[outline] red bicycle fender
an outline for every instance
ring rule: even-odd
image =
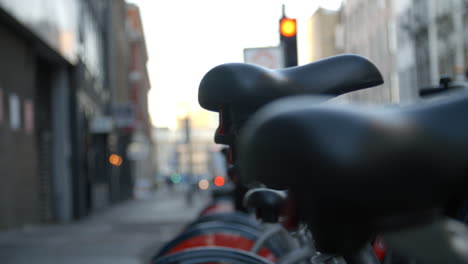
[[[209,234],[196,236],[181,242],[181,243],[176,246],[166,253],[165,255],[171,254],[195,247],[214,246],[232,248],[248,251],[250,251],[254,244],[254,241],[245,237],[233,234],[219,233],[214,234]],[[271,261],[275,262],[276,258],[272,252],[266,248],[262,248],[257,254]]]

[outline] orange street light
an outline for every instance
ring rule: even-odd
[[[109,158],[109,163],[115,166],[120,166],[123,162],[123,158],[116,154],[111,154]]]

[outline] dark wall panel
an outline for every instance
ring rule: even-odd
[[[0,23],[0,86],[3,96],[1,104],[3,115],[3,119],[0,124],[0,229],[38,222],[38,175],[37,152],[35,129],[27,131],[25,127],[25,101],[34,102],[36,60],[31,47],[7,27]],[[15,130],[10,126],[9,98],[13,93],[19,98],[19,114],[21,122],[19,128]]]

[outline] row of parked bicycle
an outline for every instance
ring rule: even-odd
[[[387,108],[330,103],[329,99],[339,95],[380,85],[384,82],[379,71],[368,59],[355,55],[340,55],[306,65],[278,70],[270,70],[251,64],[233,63],[216,66],[203,77],[199,90],[199,102],[204,109],[219,112],[219,126],[215,133],[215,142],[229,146],[226,154],[231,185],[213,191],[213,202],[183,232],[162,248],[152,260],[153,264],[256,263],[346,263],[350,264],[405,263],[468,263],[468,234],[466,226],[468,187],[468,123],[463,119],[468,110],[468,85],[443,78],[440,86],[422,90],[424,96],[442,92],[448,96],[416,105]]]

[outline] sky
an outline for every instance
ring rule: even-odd
[[[329,9],[337,9],[342,0],[311,0],[307,1],[281,0],[174,0],[126,0],[129,2],[137,4],[140,8],[149,57],[148,70],[152,89],[148,96],[149,111],[155,126],[175,128],[176,122],[176,117],[182,106],[188,107],[189,111],[197,111],[201,109],[197,100],[198,86],[205,73],[217,65],[230,62],[243,62],[243,48],[267,47],[279,45],[278,22],[282,14],[282,3],[286,8],[286,16],[298,19],[298,53],[304,56],[299,55],[299,64],[305,64],[304,45],[306,41],[306,34],[302,33],[306,28],[306,22],[319,5]]]

